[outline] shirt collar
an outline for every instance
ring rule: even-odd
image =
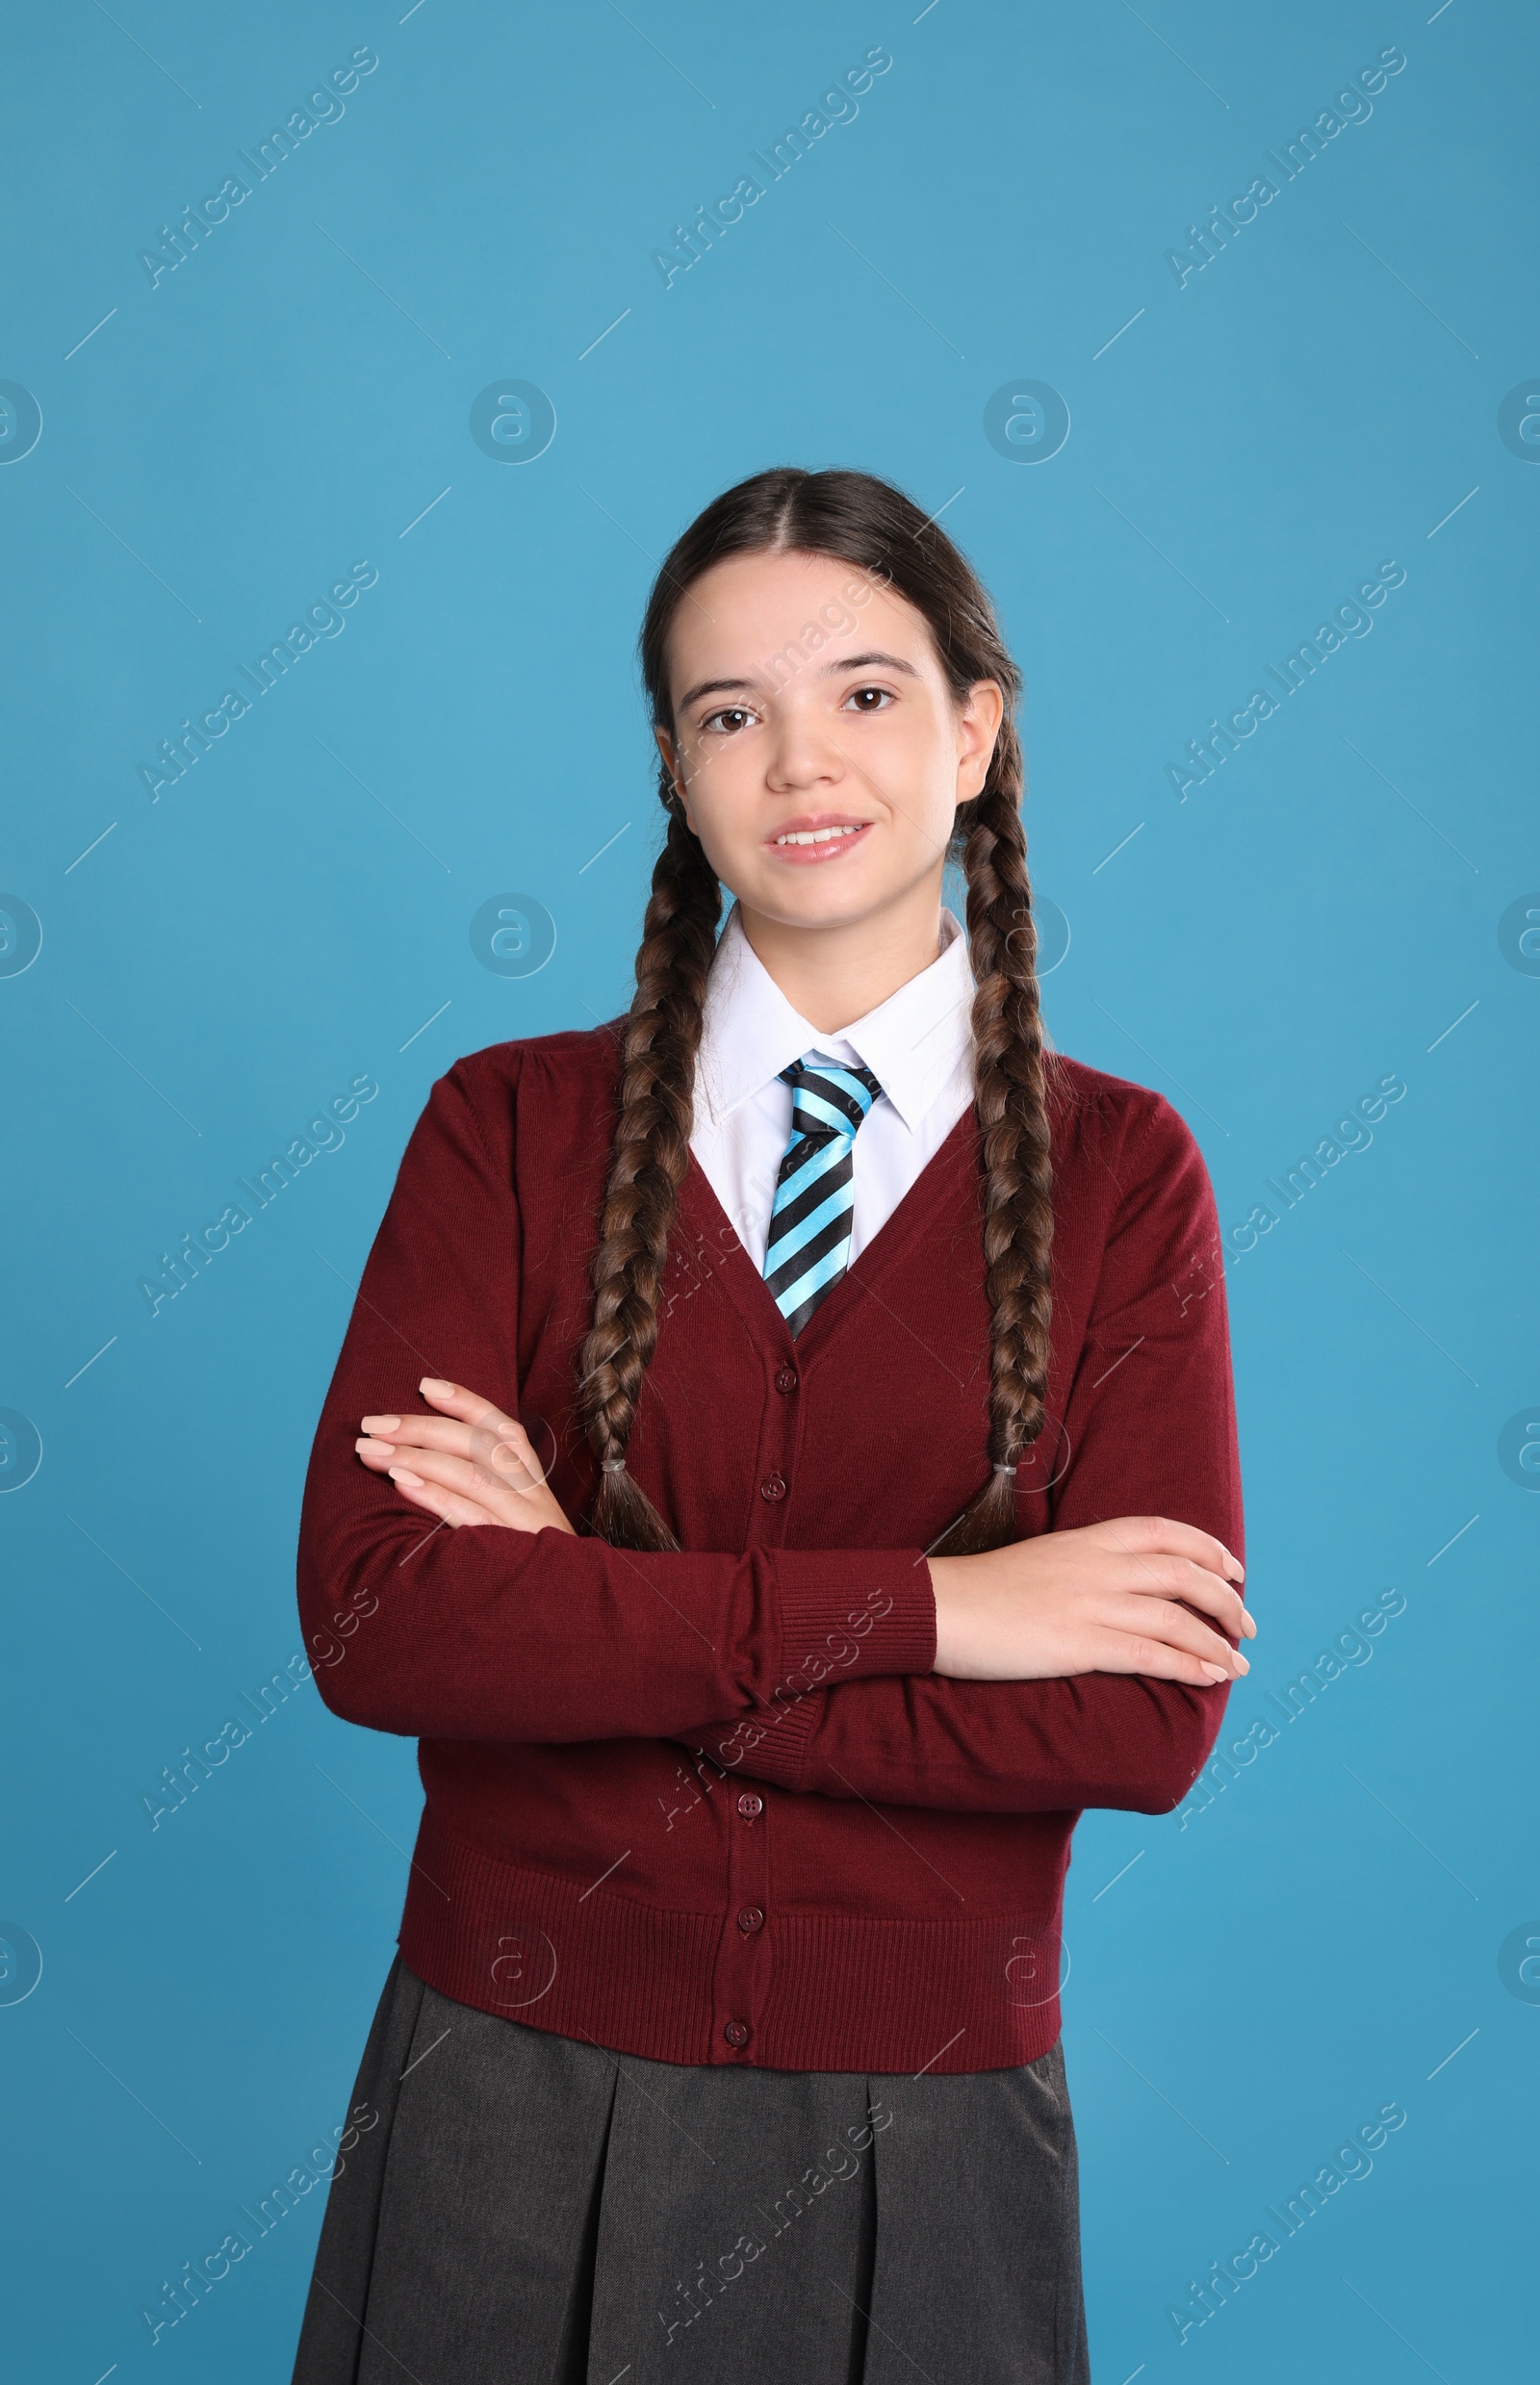
[[[966,937],[953,912],[942,908],[940,956],[867,1014],[835,1036],[821,1033],[796,1011],[749,944],[735,905],[723,933],[708,975],[697,1068],[697,1100],[716,1122],[767,1086],[789,1064],[813,1049],[848,1062],[851,1056],[872,1071],[908,1129],[913,1132],[970,1050],[973,985]]]

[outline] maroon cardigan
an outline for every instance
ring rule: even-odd
[[[313,1446],[298,1547],[299,1606],[319,1689],[338,1715],[418,1739],[425,1801],[398,1941],[407,1965],[453,2000],[654,2060],[821,2070],[968,2072],[1036,2060],[1057,2038],[1062,1889],[1078,1808],[1173,1809],[1208,1757],[1228,1693],[1125,1676],[978,1683],[935,1676],[935,1601],[925,1553],[986,1477],[989,1336],[981,1243],[977,1124],[970,1110],[796,1342],[692,1157],[684,1183],[629,1463],[683,1551],[641,1555],[585,1536],[436,1526],[353,1451],[364,1414],[421,1410],[424,1373],[461,1381],[525,1419],[570,1516],[588,1508],[596,1467],[575,1419],[576,1356],[591,1314],[590,1266],[616,1108],[617,1044],[608,1029],[500,1044],[461,1060],[431,1089],[370,1257]],[[1055,1225],[1049,1424],[1017,1477],[1020,1535],[1152,1512],[1200,1526],[1245,1554],[1225,1295],[1210,1181],[1190,1130],[1161,1095],[1062,1058],[1051,1064]]]

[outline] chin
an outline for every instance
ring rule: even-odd
[[[751,910],[790,928],[848,927],[883,909],[893,897],[894,890],[876,887],[852,875],[842,875],[842,884],[833,883],[834,873],[808,872],[793,878],[778,873],[773,883],[741,892],[738,899]]]

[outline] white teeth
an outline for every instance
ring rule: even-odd
[[[831,841],[835,838],[854,834],[867,823],[860,823],[804,832],[796,832],[779,835],[775,840],[777,845],[809,845]]]

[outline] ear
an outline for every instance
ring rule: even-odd
[[[960,806],[982,793],[1004,714],[1004,694],[997,681],[987,680],[974,683],[958,712],[958,769],[957,801]]]
[[[668,731],[659,725],[654,730],[657,746],[671,780],[675,793],[684,811],[686,824],[694,833],[699,833],[691,810],[687,789],[673,740]]]

